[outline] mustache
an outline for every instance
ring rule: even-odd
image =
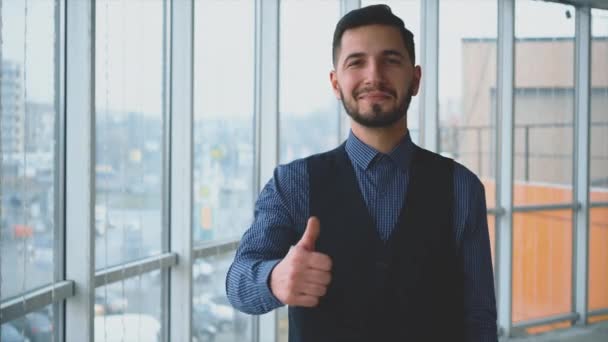
[[[390,95],[393,97],[397,97],[396,91],[392,89],[385,86],[378,86],[374,87],[366,87],[353,91],[353,97],[357,99],[360,95],[365,94],[371,92],[382,92]]]

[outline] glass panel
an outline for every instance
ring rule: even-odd
[[[96,95],[96,199],[95,203],[96,267],[98,269],[155,254],[161,252],[161,205],[163,170],[163,93],[164,43],[163,39],[164,1],[158,0],[116,1],[96,1],[95,80]]]
[[[0,100],[0,266],[4,276],[0,277],[1,299],[13,297],[53,281],[54,258],[55,200],[56,189],[55,174],[57,156],[55,152],[56,134],[55,126],[57,114],[55,80],[56,76],[55,43],[56,33],[55,2],[51,0],[3,2],[1,12],[0,62],[1,70],[0,85],[1,89]]]
[[[608,245],[608,207],[602,208],[592,208],[590,212],[589,263],[589,283],[588,306],[589,311],[604,309],[608,309],[608,266],[608,249],[606,248]]]
[[[590,184],[590,201],[608,202],[608,50],[608,10],[591,10],[592,17],[591,68],[591,137]],[[589,259],[589,290],[588,307],[589,311],[608,308],[608,261],[608,214],[608,208],[592,208],[589,212],[590,216]],[[589,318],[589,322],[608,320],[608,314]]]
[[[527,0],[517,0],[516,4],[515,29],[516,33],[515,52],[515,68],[514,113],[515,117],[514,148],[514,205],[524,205],[572,202],[572,194],[574,86],[573,70],[574,66],[574,7],[565,5]],[[543,17],[543,25],[538,25],[539,17]]]
[[[332,91],[329,75],[333,67],[331,51],[333,32],[340,15],[340,2],[336,0],[313,0],[309,1],[283,0],[280,6],[280,19],[279,102],[280,124],[280,162],[285,163],[297,158],[303,157],[335,147],[339,140],[338,124],[340,104],[336,100]],[[309,24],[314,17],[314,25]]]
[[[439,36],[439,143],[440,153],[455,159],[479,176],[488,187],[494,187],[495,179],[495,161],[496,137],[495,133],[496,113],[496,68],[497,26],[497,1],[478,0],[472,1],[440,1]],[[493,190],[486,193],[488,207],[495,207],[495,198]]]
[[[254,2],[245,0],[233,1],[195,1],[194,80],[194,183],[193,236],[195,241],[238,237],[247,227],[252,219],[254,192],[254,163],[255,159],[253,102],[254,94]]]
[[[420,54],[421,38],[420,31],[420,25],[421,17],[420,0],[390,0],[386,1],[362,0],[360,5],[363,7],[375,4],[382,3],[391,7],[392,12],[403,20],[406,28],[412,32],[414,36],[415,48],[416,64],[420,64],[421,55]],[[412,100],[408,112],[408,128],[413,141],[417,144],[420,142],[420,129],[419,95],[412,98]],[[422,80],[424,81],[424,67]],[[348,125],[348,119],[346,124]]]
[[[590,101],[591,111],[591,138],[590,183],[591,189],[590,200],[608,202],[608,10],[592,10],[592,34],[591,51],[592,55],[591,60],[591,97]]]
[[[288,308],[285,306],[277,309],[277,342],[288,342],[289,331]]]
[[[161,311],[161,273],[159,270],[97,288],[95,292],[94,317],[94,342],[129,341],[160,341],[162,336]]]
[[[200,341],[253,341],[252,317],[244,314],[232,308],[225,294],[225,281],[228,269],[234,257],[233,253],[195,260],[193,267],[193,337]]]
[[[572,210],[559,210],[524,213],[514,213],[513,218],[514,229],[513,233],[512,286],[513,304],[512,321],[517,322],[571,312],[572,290]]]
[[[58,339],[55,335],[55,321],[53,315],[53,306],[50,305],[41,310],[29,313],[24,316],[2,324],[0,327],[0,341],[7,342],[46,342],[57,341]]]

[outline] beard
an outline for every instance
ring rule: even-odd
[[[340,89],[340,94],[343,106],[348,115],[357,123],[363,126],[371,128],[382,128],[391,126],[404,117],[405,117],[413,96],[413,88],[410,88],[407,94],[402,101],[396,104],[393,108],[383,112],[381,104],[373,104],[371,108],[371,114],[365,115],[360,112],[356,106],[356,102],[352,105],[348,103],[344,99],[344,95]],[[360,91],[353,91],[353,99],[357,99],[360,94],[370,90],[364,89]],[[389,89],[382,88],[378,90],[388,93],[396,97],[396,93]]]

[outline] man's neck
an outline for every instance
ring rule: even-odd
[[[407,133],[407,124],[405,117],[389,127],[373,128],[362,126],[351,119],[351,129],[353,133],[358,139],[382,153],[387,154],[395,148]]]

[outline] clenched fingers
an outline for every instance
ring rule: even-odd
[[[303,279],[305,283],[310,283],[319,285],[326,286],[331,282],[331,273],[326,271],[322,271],[313,269],[309,269],[303,274],[302,275],[302,279]]]
[[[316,252],[314,252],[309,255],[307,259],[308,263],[307,263],[309,267],[317,270],[324,271],[331,271],[332,267],[332,261],[330,257],[324,254]]]
[[[298,292],[303,295],[307,295],[312,296],[321,297],[325,295],[327,291],[327,286],[311,283],[306,283],[298,286]]]

